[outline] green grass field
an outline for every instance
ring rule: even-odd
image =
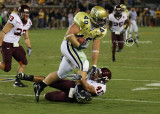
[[[112,72],[112,79],[107,85],[107,92],[103,96],[97,97],[89,104],[65,103],[60,103],[47,101],[43,98],[43,94],[44,94],[55,89],[47,87],[41,95],[39,103],[36,103],[33,95],[33,91],[32,82],[23,82],[30,87],[24,88],[13,87],[13,81],[0,81],[0,114],[70,114],[89,114],[87,113],[94,114],[160,114],[160,31],[159,33],[160,28],[157,27],[153,28],[139,28],[139,46],[138,48],[134,45],[130,47],[125,46],[122,52],[116,54],[116,62],[113,63],[111,60],[111,54],[110,31],[107,35],[102,41],[98,65],[100,67],[108,67]],[[46,76],[51,72],[56,71],[59,66],[61,53],[60,50],[60,46],[65,33],[66,29],[62,30],[30,30],[30,36],[32,47],[32,54],[30,58],[27,55],[29,63],[25,71],[26,74],[32,74]],[[9,78],[14,79],[14,78],[18,64],[13,58],[12,70],[7,73],[1,70],[0,71],[0,78]],[[89,60],[91,64],[91,43],[88,49],[84,51],[88,57],[88,61]],[[24,45],[24,41],[25,40],[21,39],[21,44]],[[0,55],[0,62],[2,59]]]

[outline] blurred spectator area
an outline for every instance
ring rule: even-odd
[[[136,7],[137,9],[138,17],[137,22],[139,26],[151,26],[149,25],[156,26],[160,26],[160,16],[159,6],[160,0],[42,0],[45,1],[41,4],[38,4],[39,0],[0,0],[0,13],[1,13],[0,17],[2,20],[0,23],[1,28],[4,26],[10,13],[17,12],[18,7],[22,4],[26,4],[30,6],[30,17],[33,23],[32,29],[46,28],[49,29],[60,28],[62,29],[67,27],[71,25],[73,21],[73,17],[75,16],[77,12],[83,11],[87,13],[90,13],[90,9],[96,5],[104,7],[108,13],[112,12],[115,5],[124,4],[125,4],[130,11],[131,6],[132,7]],[[147,8],[149,12],[149,16],[150,20],[146,22],[147,18],[145,15],[146,13],[146,8]],[[152,10],[149,9],[153,8],[152,9]]]

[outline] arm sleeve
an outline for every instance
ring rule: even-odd
[[[98,95],[99,96],[104,94],[105,92],[106,94],[106,85],[102,84],[100,85],[96,85],[95,87],[96,95]]]
[[[18,18],[13,14],[10,14],[10,15],[7,22],[8,22],[15,26],[17,23],[16,19]]]
[[[80,28],[81,29],[84,25],[84,21],[83,16],[84,18],[83,12],[79,12],[79,14],[78,12],[74,18],[73,22],[79,26]]]

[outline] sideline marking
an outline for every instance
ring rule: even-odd
[[[160,102],[154,101],[147,101],[135,100],[121,99],[111,99],[97,98],[92,98],[98,100],[104,100],[102,101],[106,100],[107,102],[107,100],[114,101],[120,101],[129,102],[133,102],[146,103],[151,103],[160,104]],[[9,94],[0,93],[0,95],[4,95],[13,96],[23,96],[32,97],[35,95],[23,94],[15,94],[7,93]],[[42,95],[41,97],[43,97]]]

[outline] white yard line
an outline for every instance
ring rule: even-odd
[[[160,82],[160,80],[141,80],[129,79],[113,79],[111,80],[122,81],[136,81],[149,82],[147,81],[152,82]],[[15,75],[0,75],[0,78],[6,78],[6,77],[7,76],[12,77],[13,76],[14,78]],[[1,76],[5,76],[5,77],[4,77]]]
[[[105,101],[109,100],[114,101],[119,101],[132,102],[145,103],[153,103],[160,104],[160,102],[156,101],[148,101],[138,100],[134,100],[120,99],[111,99],[97,98],[93,98],[99,100],[104,100],[102,101],[106,100]]]
[[[159,70],[160,67],[154,67],[150,66],[146,67],[141,66],[143,67],[130,66],[107,66],[110,67],[115,67],[116,68],[117,67],[122,68],[120,67],[127,68],[140,68],[147,69],[158,68]]]
[[[160,88],[150,88],[144,87],[140,87],[138,88],[132,89],[132,91],[136,91],[149,90],[155,90]]]
[[[152,82],[160,82],[160,80],[141,80],[129,79],[112,79],[112,80],[125,81],[136,81],[149,82],[147,81]]]
[[[30,96],[28,97],[33,96],[35,95],[23,94],[17,94],[7,93],[9,94],[4,93],[0,93],[0,95],[13,96],[28,96],[26,97]]]
[[[135,100],[121,99],[111,99],[97,98],[98,97],[94,98],[94,99],[98,100],[102,100],[105,101],[103,100],[108,101],[117,101],[130,102],[144,103],[160,104],[160,102],[156,101],[147,101],[139,100]],[[10,93],[6,94],[7,93],[3,94],[5,93],[0,93],[0,95],[13,96],[21,96],[32,97],[35,95],[25,94],[14,94]],[[43,97],[42,95],[41,97]]]

